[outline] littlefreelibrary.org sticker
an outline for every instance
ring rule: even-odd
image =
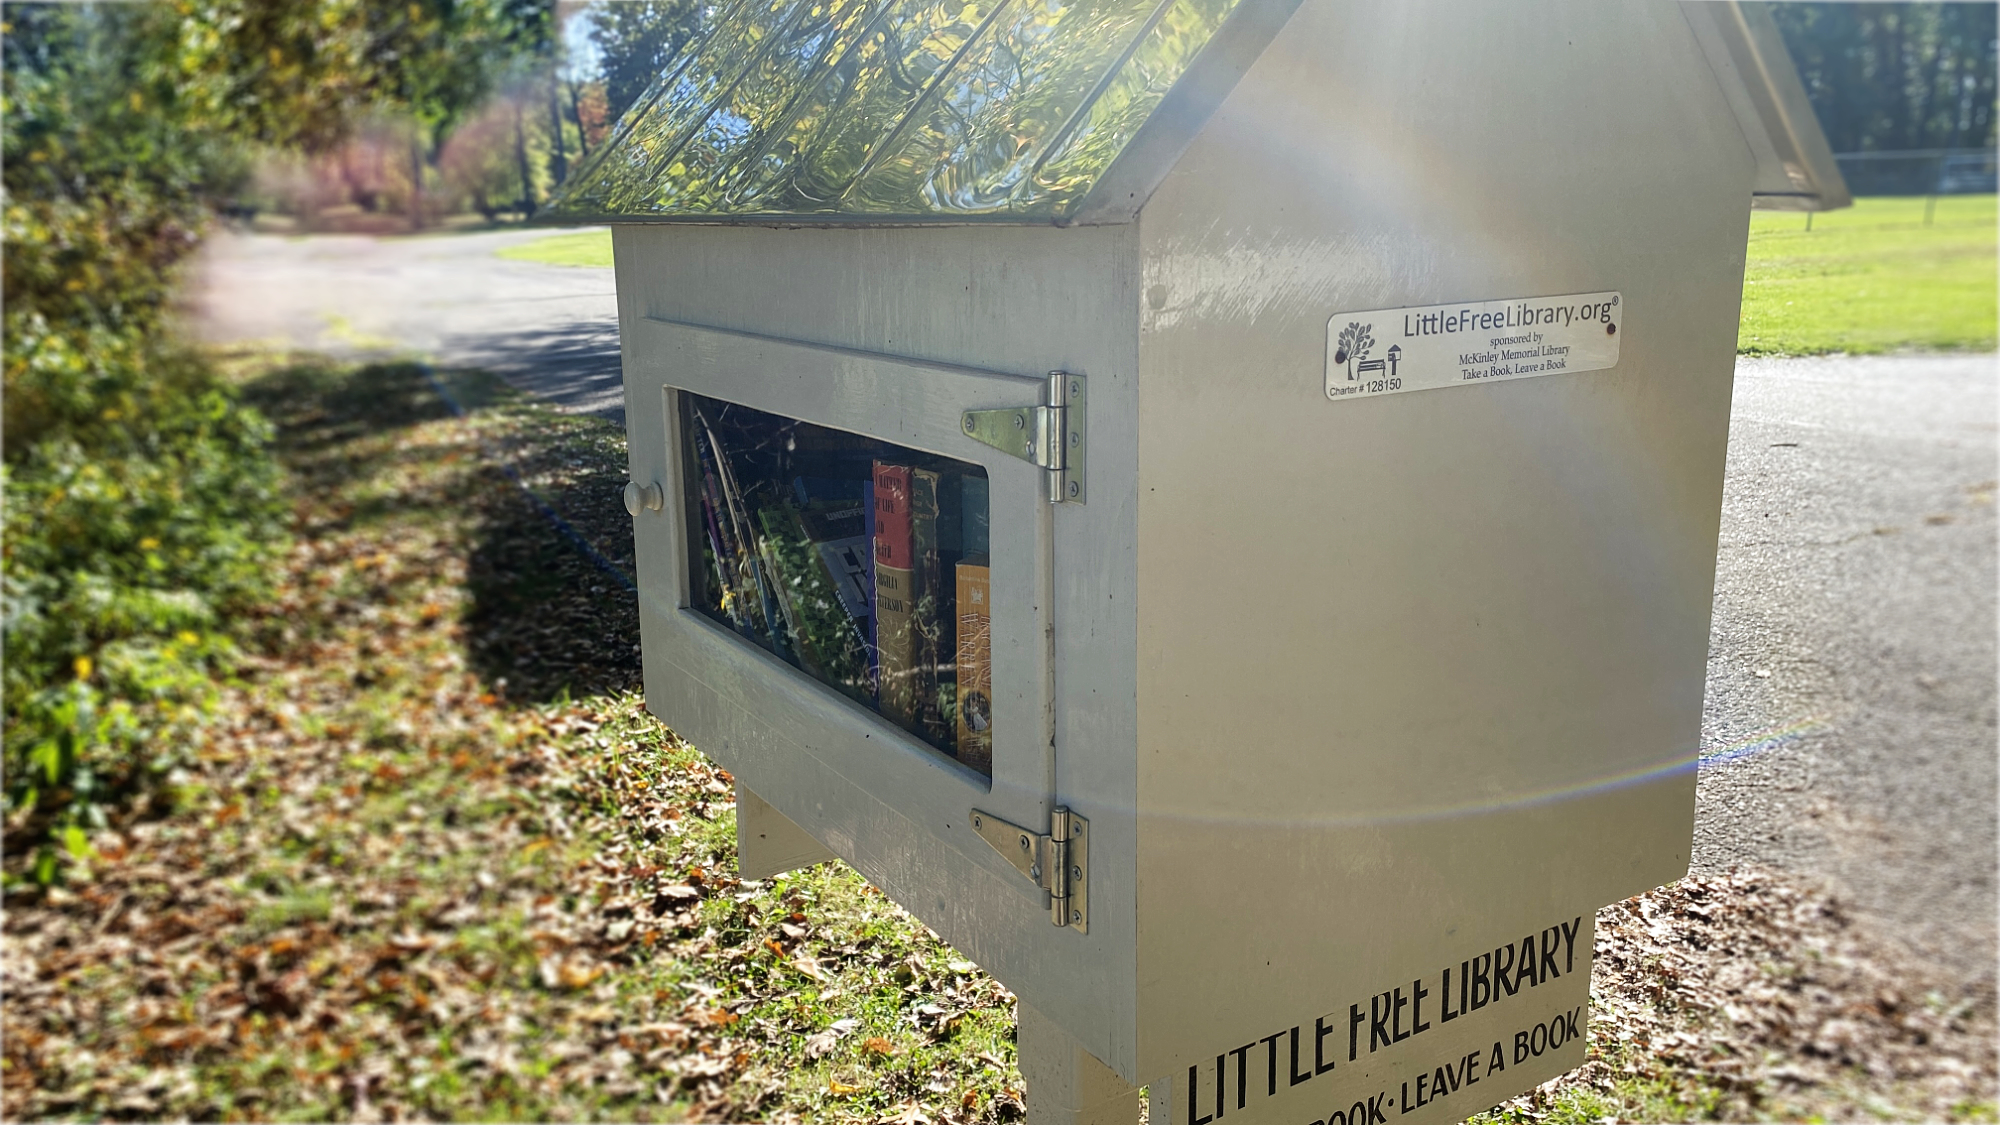
[[[1611,368],[1618,362],[1622,299],[1616,291],[1339,313],[1327,322],[1326,397],[1338,401],[1405,392]]]

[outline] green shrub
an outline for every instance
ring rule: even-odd
[[[180,266],[195,248],[216,202],[229,198],[255,145],[319,151],[339,142],[358,114],[399,109],[439,128],[478,103],[508,60],[545,50],[554,16],[548,0],[213,0],[200,4],[10,4],[0,16],[0,177],[4,177],[4,501],[4,678],[4,792],[8,843],[40,847],[34,878],[55,876],[57,843],[81,849],[84,827],[102,820],[109,803],[169,770],[229,661],[232,616],[264,598],[284,529],[267,424],[192,351],[176,342],[170,315]]]
[[[34,811],[48,827],[100,820],[105,800],[133,791],[174,764],[181,744],[175,729],[193,720],[212,697],[212,677],[228,664],[230,614],[260,600],[266,592],[271,555],[282,534],[274,468],[264,447],[268,426],[220,387],[168,376],[151,393],[108,396],[128,403],[147,424],[118,431],[115,418],[92,434],[47,434],[5,465],[5,760],[9,811]],[[191,361],[155,355],[130,369],[138,376]]]
[[[231,655],[230,617],[265,596],[273,555],[283,537],[276,470],[266,448],[270,428],[196,354],[176,343],[167,319],[178,267],[195,246],[209,199],[233,174],[226,149],[206,142],[173,113],[175,89],[142,66],[152,14],[8,9],[5,127],[4,501],[0,613],[4,613],[4,772],[9,830],[81,848],[82,828],[102,821],[108,801],[143,788],[171,767]],[[55,854],[45,845],[34,874],[45,881],[54,874]]]

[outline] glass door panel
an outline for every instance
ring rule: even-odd
[[[988,479],[981,466],[683,391],[679,397],[685,472],[692,607],[925,742],[932,748],[990,777],[992,750]]]

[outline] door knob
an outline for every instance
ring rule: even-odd
[[[641,483],[633,480],[625,486],[623,495],[625,507],[633,517],[639,516],[642,510],[661,511],[664,506],[664,493],[662,487],[656,482]]]

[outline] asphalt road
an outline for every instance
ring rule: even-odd
[[[1992,982],[1996,956],[1996,864],[2000,862],[2000,769],[1996,769],[1996,394],[1996,358],[1989,355],[1743,361],[1738,364],[1711,646],[1694,858],[1697,871],[1761,862],[1834,884],[1860,915],[1903,938],[1915,953],[1963,980]],[[202,333],[212,341],[259,340],[349,355],[420,353],[441,362],[483,365],[568,409],[622,415],[613,281],[609,270],[551,267],[494,258],[495,250],[545,233],[515,232],[413,238],[221,236],[210,243],[197,308]]]
[[[195,306],[198,333],[215,342],[257,341],[351,357],[416,354],[440,363],[482,366],[569,409],[622,417],[623,401],[613,278],[610,269],[556,267],[497,258],[496,250],[560,232],[535,229],[381,239],[365,236],[288,237],[221,233],[210,239],[198,270]]]
[[[1739,361],[1733,410],[1708,677],[1695,857],[1701,869],[1759,860],[1830,879],[1860,907],[1896,929],[1918,952],[1970,977],[1992,980],[1996,954],[1996,662],[1996,359],[1988,355]]]

